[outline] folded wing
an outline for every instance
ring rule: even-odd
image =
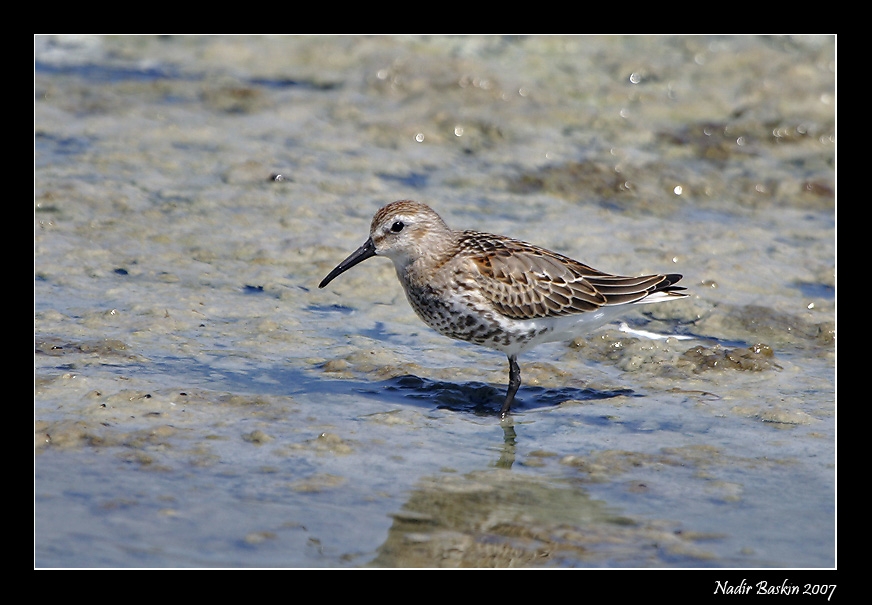
[[[500,313],[513,319],[530,319],[590,312],[606,306],[645,302],[645,298],[660,292],[651,301],[686,296],[678,291],[685,289],[674,285],[682,276],[678,274],[652,275],[632,277],[607,274],[569,258],[536,246],[515,240],[490,236],[483,238],[469,231],[467,237],[461,239],[462,246],[478,271],[476,281],[482,293]]]

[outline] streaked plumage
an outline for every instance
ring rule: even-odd
[[[318,287],[323,288],[337,276],[371,256],[385,256],[391,259],[411,306],[423,321],[443,335],[471,342],[501,351],[507,355],[510,367],[509,388],[501,413],[505,418],[521,382],[517,356],[541,343],[568,339],[599,327],[627,309],[625,305],[665,301],[685,297],[684,288],[675,285],[683,276],[670,274],[630,277],[607,274],[567,257],[519,240],[477,231],[457,231],[450,229],[430,206],[403,199],[379,209],[372,220],[369,239],[325,277]]]

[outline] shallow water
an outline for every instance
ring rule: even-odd
[[[338,567],[547,566],[556,567],[834,567],[835,559],[835,44],[833,37],[35,37],[35,565],[39,567]],[[453,226],[488,230],[534,241],[604,270],[626,273],[681,272],[692,298],[627,314],[627,329],[683,337],[654,340],[611,326],[575,343],[546,345],[520,359],[524,383],[511,424],[496,417],[508,378],[504,356],[436,335],[413,316],[387,259],[370,259],[319,291],[317,282],[364,240],[375,209],[401,197],[428,202]]]

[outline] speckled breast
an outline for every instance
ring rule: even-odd
[[[448,297],[429,285],[420,288],[408,287],[406,293],[410,304],[418,316],[429,326],[445,336],[501,350],[515,349],[546,331],[542,327],[504,317],[480,304],[473,302],[472,297],[462,286],[458,286],[457,292]]]

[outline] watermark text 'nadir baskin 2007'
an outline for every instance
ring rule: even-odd
[[[774,584],[764,580],[749,584],[745,578],[742,581],[738,584],[717,580],[715,586],[714,594],[737,595],[747,595],[751,594],[764,595],[816,595],[825,596],[829,602],[836,587],[836,584],[793,584],[788,579],[784,579],[781,584]]]

